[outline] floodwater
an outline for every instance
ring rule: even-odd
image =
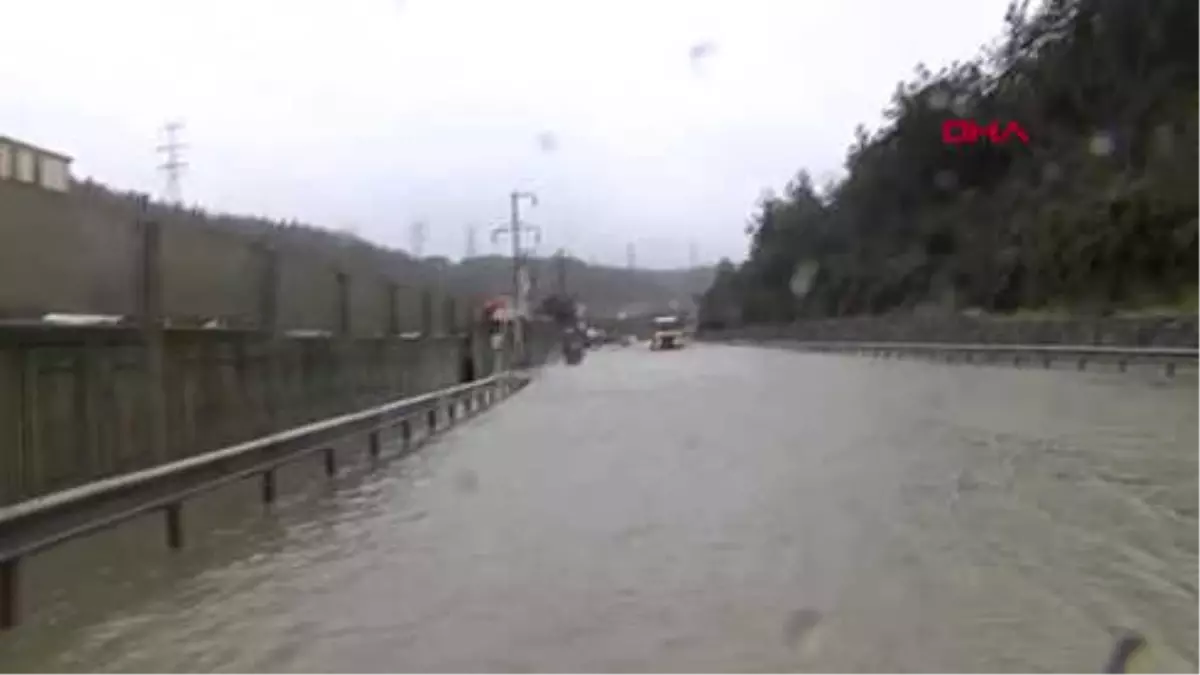
[[[1194,373],[1167,380],[1160,372],[1084,372],[884,360],[747,347],[694,345],[680,352],[651,352],[643,346],[595,351],[579,367],[550,366],[527,389],[406,458],[372,469],[362,463],[329,484],[314,461],[283,477],[277,507],[265,514],[252,482],[188,504],[186,549],[166,551],[160,519],[151,518],[35,557],[24,566],[25,622],[0,640],[0,669],[44,671],[879,671],[1099,671],[1118,626],[1146,634],[1155,670],[1197,671],[1197,387]]]

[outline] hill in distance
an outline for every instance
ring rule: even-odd
[[[113,189],[90,180],[74,182],[68,195],[60,195],[0,180],[0,315],[37,316],[44,311],[128,315],[136,308],[130,279],[137,259],[136,221],[143,216],[162,225],[162,262],[165,279],[164,311],[171,317],[223,317],[233,325],[254,321],[260,263],[254,252],[264,244],[280,253],[280,322],[286,328],[330,328],[336,324],[337,274],[352,277],[350,296],[356,325],[369,332],[387,324],[383,291],[388,283],[402,288],[402,323],[409,327],[419,321],[418,290],[427,289],[437,295],[476,300],[512,292],[512,260],[495,255],[455,262],[439,257],[416,258],[403,250],[383,246],[345,232],[304,223],[174,206],[149,200],[141,217],[140,194]],[[686,307],[713,282],[714,270],[639,270],[591,265],[569,257],[562,263],[567,292],[589,307],[591,316],[615,316],[617,312],[659,311],[674,300]],[[535,257],[528,262],[535,285],[530,298],[535,304],[558,288],[558,260]],[[438,300],[435,314],[445,308]]]
[[[563,288],[567,294],[585,305],[590,316],[612,318],[622,311],[634,315],[667,311],[673,301],[683,308],[694,308],[696,296],[703,293],[712,283],[715,276],[715,268],[710,266],[687,269],[630,269],[622,267],[595,265],[567,256],[560,261],[555,258],[529,258],[528,264],[532,286],[531,301],[535,303]],[[510,294],[513,286],[512,259],[500,256],[484,256],[467,259],[444,267],[448,289],[457,293],[486,293],[490,295]]]

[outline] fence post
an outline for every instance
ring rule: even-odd
[[[142,195],[139,199],[139,211],[137,222],[139,249],[136,288],[137,314],[144,350],[143,356],[144,376],[143,391],[150,457],[157,463],[167,459],[167,438],[164,381],[164,346],[162,269],[160,224],[148,217],[148,198]]]

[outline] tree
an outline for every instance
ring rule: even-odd
[[[806,171],[799,172],[780,196],[764,195],[751,216],[749,256],[739,268],[721,269],[704,299],[707,316],[727,316],[731,302],[748,322],[786,321],[796,317],[879,313],[936,303],[949,309],[972,307],[1000,311],[1051,306],[1108,309],[1151,302],[1176,302],[1194,291],[1197,268],[1197,62],[1195,58],[1195,1],[1049,0],[1032,13],[1026,0],[1009,6],[1002,41],[971,60],[934,71],[919,65],[913,80],[898,84],[886,112],[887,125],[873,132],[860,125],[845,160],[846,177],[816,192]],[[1019,121],[1031,136],[1030,143],[945,145],[939,129],[948,118]],[[815,270],[802,298],[793,293],[796,271]]]
[[[568,326],[573,325],[577,317],[577,301],[573,298],[557,294],[552,294],[545,297],[539,305],[537,310],[539,314],[550,317],[560,326]]]

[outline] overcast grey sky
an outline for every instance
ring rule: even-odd
[[[408,249],[411,221],[428,221],[426,252],[461,256],[468,222],[480,226],[479,251],[494,250],[483,231],[507,218],[507,193],[515,187],[536,190],[543,201],[527,216],[545,229],[542,253],[563,245],[581,258],[624,264],[626,242],[635,241],[639,266],[684,266],[693,240],[703,261],[745,256],[744,221],[763,187],[780,187],[803,166],[819,180],[837,174],[857,123],[876,126],[894,88],[922,60],[933,68],[971,55],[1001,32],[1005,0],[44,0],[33,2],[4,1],[4,57],[0,61],[0,131],[75,156],[75,173],[123,188],[162,192],[155,151],[160,125],[171,117],[185,120],[190,168],[183,182],[185,200],[215,209],[297,219],[332,228],[352,227],[367,239]],[[540,134],[553,133],[553,150],[545,149]]]

